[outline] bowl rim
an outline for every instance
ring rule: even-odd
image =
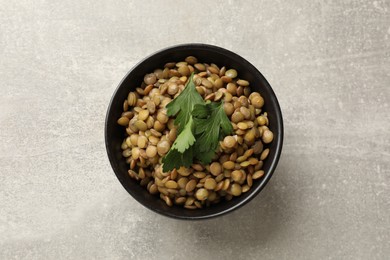
[[[213,218],[229,213],[243,206],[256,197],[265,186],[271,178],[275,170],[280,159],[283,145],[284,135],[283,117],[279,102],[273,89],[261,72],[252,64],[247,60],[238,54],[224,48],[214,45],[202,43],[184,43],[166,47],[156,51],[142,59],[133,66],[128,71],[117,86],[111,97],[110,101],[108,105],[105,118],[104,131],[105,145],[107,154],[111,167],[120,183],[131,196],[139,203],[145,207],[161,215],[175,219],[192,220],[197,220]],[[158,210],[147,203],[145,203],[133,195],[126,187],[122,178],[119,178],[117,171],[114,169],[113,164],[116,159],[114,157],[109,148],[109,143],[108,128],[110,112],[114,104],[114,101],[119,91],[129,75],[139,66],[154,56],[167,51],[183,49],[189,49],[187,48],[202,49],[215,52],[224,55],[232,55],[246,66],[252,67],[258,74],[263,82],[269,90],[273,98],[272,102],[275,106],[276,123],[280,126],[277,130],[277,134],[275,139],[276,143],[275,148],[275,155],[267,171],[256,188],[249,191],[249,195],[230,207],[217,212],[196,216],[188,216],[173,214],[167,211]]]

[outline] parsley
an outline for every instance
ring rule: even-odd
[[[188,122],[184,128],[184,129],[177,137],[166,156],[162,159],[163,165],[163,171],[166,172],[175,168],[177,169],[181,166],[189,167],[192,163],[193,159],[193,145],[195,142],[195,138],[192,132],[193,126],[193,120],[191,116]]]
[[[182,92],[172,101],[166,106],[168,116],[176,116],[174,123],[179,127],[178,131],[180,134],[190,119],[191,117],[191,112],[195,104],[202,104],[204,103],[203,99],[197,91],[194,84],[193,79],[193,73],[192,73],[186,86]]]
[[[168,116],[177,116],[174,122],[178,127],[178,136],[167,154],[163,159],[163,171],[166,172],[175,168],[180,168],[180,166],[188,167],[192,164],[193,158],[193,145],[195,141],[195,137],[193,134],[193,120],[191,114],[193,107],[197,104],[202,104],[204,103],[203,99],[196,90],[193,80],[193,73],[189,79],[189,80],[184,89],[177,97],[166,106]]]
[[[174,169],[174,168],[178,169],[182,166],[186,167],[190,167],[193,162],[193,146],[190,146],[184,153],[180,153],[178,150],[174,149],[171,148],[166,156],[162,159],[163,165],[163,172],[167,172]]]
[[[232,125],[224,110],[223,103],[211,102],[202,105],[196,104],[192,112],[192,116],[194,117],[194,124],[195,126],[194,133],[196,137],[195,150],[197,151],[196,156],[203,164],[209,164],[213,158],[218,147],[219,141],[225,136],[229,134],[233,131]]]
[[[195,158],[205,164],[210,163],[215,155],[220,140],[226,135],[230,134],[233,130],[232,126],[224,110],[222,102],[205,102],[196,90],[192,73],[184,90],[172,101],[166,107],[168,116],[176,116],[175,123],[178,127],[178,136],[166,156],[162,159],[164,172],[171,170],[180,168],[182,166],[189,167]]]

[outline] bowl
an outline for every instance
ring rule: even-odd
[[[277,165],[281,153],[283,141],[283,123],[281,110],[276,96],[270,85],[264,77],[253,65],[243,58],[235,53],[217,46],[195,43],[197,44],[185,44],[169,47],[161,50],[145,58],[132,68],[122,80],[113,95],[108,108],[105,124],[105,141],[108,157],[113,170],[121,184],[134,199],[149,209],[162,215],[178,219],[195,220],[216,217],[231,212],[247,203],[255,197],[265,186],[270,179]],[[263,166],[264,173],[263,177],[255,181],[249,191],[229,201],[222,200],[220,203],[199,209],[187,209],[174,205],[170,207],[158,196],[151,194],[135,180],[130,177],[128,173],[128,165],[122,155],[121,144],[125,136],[125,129],[117,124],[117,120],[120,116],[123,110],[123,102],[127,97],[129,92],[135,90],[142,82],[145,74],[152,72],[155,68],[162,68],[167,62],[184,60],[189,55],[197,57],[200,62],[209,63],[214,63],[218,65],[236,69],[240,78],[250,81],[251,86],[251,90],[261,93],[265,101],[264,109],[268,114],[270,130],[274,133],[274,138],[273,143],[269,144],[270,152]]]

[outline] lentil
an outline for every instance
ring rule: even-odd
[[[122,126],[127,126],[129,123],[129,118],[125,117],[122,117],[118,119],[117,123]]]
[[[130,92],[128,96],[128,100],[127,98],[128,104],[130,106],[135,106],[137,102],[137,97],[135,93],[134,92]]]
[[[197,63],[198,61],[196,57],[192,56],[189,56],[185,58],[185,61],[189,64],[193,65]]]
[[[233,136],[226,136],[223,141],[223,145],[228,148],[232,148],[235,147],[235,146],[237,143],[236,137],[235,139]]]
[[[237,77],[237,71],[234,69],[230,69],[226,71],[225,74],[227,77],[232,78],[232,79]]]
[[[268,129],[264,131],[262,137],[263,142],[266,144],[271,143],[273,139],[273,133]]]
[[[264,171],[262,170],[258,170],[260,171],[256,171],[253,175],[252,178],[255,179],[257,179],[263,176],[264,175]]]
[[[146,148],[146,155],[150,158],[152,158],[156,156],[157,154],[157,150],[156,146],[150,145]]]
[[[235,165],[235,163],[231,161],[226,161],[228,162],[223,163],[223,168],[224,168],[229,170],[234,169]]]
[[[230,190],[230,191],[233,196],[237,196],[241,195],[242,191],[242,189],[240,185],[235,183],[231,185]]]
[[[260,156],[260,160],[263,161],[266,159],[269,153],[269,148],[268,148],[264,150],[263,151]]]
[[[165,187],[171,189],[175,189],[179,186],[178,185],[175,181],[171,180],[169,180],[165,183]]]
[[[196,186],[197,182],[193,179],[194,180],[191,180],[186,184],[185,189],[187,192],[190,192],[194,190]]]

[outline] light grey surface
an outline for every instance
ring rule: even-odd
[[[0,259],[386,259],[390,254],[390,192],[389,188],[390,160],[390,1],[273,1],[149,1],[42,1],[10,1],[0,0]],[[215,44],[236,52],[249,60],[263,73],[273,87],[281,103],[285,121],[285,142],[282,157],[273,178],[261,194],[246,206],[228,215],[213,220],[194,222],[178,221],[160,216],[146,209],[129,196],[116,179],[106,157],[103,136],[104,117],[110,97],[124,74],[142,58],[163,47],[185,42],[201,42]]]

